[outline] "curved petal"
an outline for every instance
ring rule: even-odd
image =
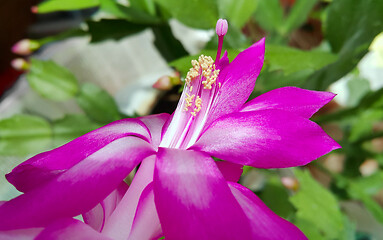
[[[237,182],[238,182],[243,172],[243,165],[238,164],[226,161],[215,161],[216,164],[218,168],[221,172],[226,181]]]
[[[37,235],[44,229],[40,228],[29,228],[27,229],[23,229],[4,231],[0,231],[0,239],[3,240],[16,240],[14,239],[21,240],[34,240]]]
[[[123,119],[112,123],[88,133],[58,148],[45,152],[39,154],[22,163],[12,170],[12,172],[6,175],[7,180],[17,188],[20,192],[26,192],[49,181],[56,176],[62,173],[95,152],[112,142],[123,137],[130,136],[136,136],[149,141],[150,137],[149,131],[145,124],[139,120],[135,119]]]
[[[159,148],[154,173],[153,187],[155,203],[163,232],[167,240],[183,239],[184,240],[199,239],[203,240],[220,239],[250,239],[250,230],[248,220],[237,202],[234,198],[228,187],[227,183],[211,158],[205,154],[193,151],[178,149]]]
[[[142,192],[149,183],[153,181],[153,176],[155,157],[151,156],[145,159],[144,159],[137,172],[128,190],[105,225],[103,229],[103,233],[108,236],[116,240],[123,239],[127,239],[130,233],[132,224],[139,200]]]
[[[315,91],[303,89],[295,87],[282,87],[265,93],[261,95],[250,101],[244,105],[241,111],[250,111],[270,109],[277,109],[286,111],[291,112],[306,118],[309,118],[322,107],[329,102],[335,97],[335,94],[328,92]]]
[[[270,210],[253,192],[239,184],[235,183],[229,183],[229,186],[234,196],[243,209],[250,221],[253,234],[252,239],[277,240],[283,239],[286,240],[300,240],[307,239],[305,236],[296,226],[280,217]]]
[[[76,240],[112,240],[109,238],[104,236],[100,233],[96,231],[89,226],[78,220],[72,219],[63,219],[55,222],[51,224],[40,233],[34,240],[69,240],[67,239]]]
[[[195,145],[190,148],[202,151],[210,154],[215,157],[232,162],[259,168],[281,168],[299,166],[304,165],[329,152],[341,147],[332,139],[315,123],[305,118],[285,111],[277,110],[261,110],[258,111],[235,113],[227,115],[213,122],[202,135]]]
[[[121,182],[141,160],[154,153],[154,151],[149,143],[141,139],[134,137],[126,137],[114,141],[98,151],[89,156],[82,161],[47,183],[7,202],[0,206],[0,230],[14,229],[45,226],[55,220],[60,218],[76,216],[90,210],[115,189]]]
[[[132,226],[132,229],[130,234],[128,240],[134,240],[138,239],[143,240],[148,240],[157,239],[162,236],[162,231],[161,227],[156,208],[154,202],[154,198],[153,187],[150,183],[144,190],[141,195],[137,208]]]
[[[169,118],[170,115],[166,113],[162,113],[162,114],[151,115],[143,117],[139,117],[138,119],[142,121],[147,127],[149,130],[151,137],[151,141],[154,147],[157,148],[161,140],[161,138],[162,128]]]
[[[110,194],[100,203],[95,206],[97,207],[95,207],[89,211],[83,214],[82,215],[85,223],[92,227],[94,229],[99,232],[101,232],[103,228],[105,223],[109,220],[110,215],[112,214],[116,207],[119,203],[126,192],[128,188],[128,186],[125,182],[121,182],[117,188]]]
[[[223,71],[219,73],[218,80],[222,85],[215,99],[207,121],[206,126],[216,119],[222,116],[230,113],[239,110],[247,100],[254,88],[255,83],[263,65],[265,49],[265,42],[264,38],[259,41],[240,53]]]

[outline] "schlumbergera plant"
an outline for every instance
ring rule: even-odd
[[[226,20],[219,19],[216,27],[219,43],[216,59],[202,55],[192,62],[192,67],[186,77],[185,86],[176,110],[172,115],[162,114],[116,121],[80,137],[56,149],[39,154],[22,163],[6,176],[8,181],[24,194],[9,201],[0,203],[0,236],[12,238],[20,236],[41,239],[153,239],[164,238],[169,240],[176,239],[306,239],[303,233],[295,226],[272,212],[253,192],[237,183],[242,172],[242,165],[249,165],[258,168],[284,168],[304,165],[340,146],[315,123],[308,119],[335,96],[331,93],[306,90],[294,87],[286,87],[270,91],[246,103],[263,64],[265,48],[264,38],[243,51],[230,64],[226,51],[221,58],[222,43],[228,27]],[[138,169],[130,186],[123,181],[138,164]],[[72,218],[81,214],[84,222]]]

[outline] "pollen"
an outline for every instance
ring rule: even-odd
[[[202,99],[198,96],[197,95],[195,102],[195,107],[193,111],[193,112],[190,113],[194,116],[196,116],[196,112],[197,113],[201,110],[202,106]]]
[[[198,62],[197,60],[192,60],[191,63],[193,67],[191,68],[187,74],[185,81],[187,85],[187,86],[191,87],[191,81],[197,77],[202,76],[203,78],[202,84],[204,85],[204,89],[211,89],[213,84],[215,83],[219,73],[219,70],[215,68],[214,60],[209,56],[206,56],[202,55],[198,58]]]
[[[189,107],[191,107],[194,99],[195,97],[195,95],[194,94],[190,96],[188,93],[185,93],[187,97],[185,99],[185,106],[184,110],[187,111],[188,111]]]

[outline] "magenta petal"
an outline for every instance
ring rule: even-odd
[[[229,183],[229,186],[234,196],[243,209],[250,221],[253,234],[252,239],[278,240],[282,239],[287,240],[300,240],[307,239],[305,236],[296,226],[280,217],[270,210],[253,192],[239,184],[235,183]]]
[[[45,226],[55,220],[60,218],[76,216],[88,211],[94,207],[111,193],[141,160],[154,153],[153,149],[149,143],[141,139],[134,137],[126,137],[114,141],[98,151],[89,156],[82,161],[47,183],[5,203],[0,206],[0,230]]]
[[[37,235],[44,229],[41,228],[30,228],[26,229],[22,229],[5,231],[0,231],[0,239],[3,240],[34,240]]]
[[[130,234],[128,240],[137,240],[135,239],[146,240],[157,239],[162,236],[162,231],[160,223],[154,201],[154,197],[153,188],[152,184],[149,184],[142,193],[138,204],[137,209],[132,226],[132,229]]]
[[[35,239],[36,240],[94,240],[112,240],[109,238],[104,236],[100,233],[96,231],[89,226],[80,221],[73,219],[63,219],[51,224],[40,233]]]
[[[161,138],[162,128],[169,118],[170,115],[166,113],[162,113],[162,114],[151,115],[143,117],[137,118],[140,120],[146,125],[149,130],[151,137],[151,141],[153,145],[157,148],[161,140]]]
[[[100,203],[96,205],[97,206],[82,215],[85,223],[92,227],[94,229],[99,232],[101,232],[104,226],[105,222],[107,222],[108,221],[110,216],[113,212],[121,200],[123,196],[126,192],[128,188],[128,186],[125,182],[121,182],[119,186]]]
[[[228,181],[234,182],[238,182],[243,172],[243,165],[238,164],[226,161],[218,161],[214,162],[216,163],[218,168],[221,172],[224,178]]]
[[[159,148],[154,173],[153,187],[154,191],[154,198],[163,232],[167,240],[181,239],[185,240],[198,239],[202,240],[221,239],[250,239],[250,230],[248,220],[237,202],[234,198],[228,187],[227,183],[211,158],[205,154],[193,151],[177,149]]]
[[[116,240],[123,239],[127,239],[130,233],[134,217],[140,197],[143,191],[149,183],[153,181],[153,176],[155,157],[151,156],[143,160],[137,172],[134,177],[132,182],[128,190],[125,194],[117,207],[106,223],[103,229],[103,233],[108,236]]]
[[[247,100],[254,88],[256,80],[262,68],[263,64],[265,49],[265,40],[262,39],[243,51],[225,68],[219,73],[218,80],[222,85],[214,102],[206,124],[208,125],[214,120],[226,114],[239,110]]]
[[[208,153],[215,157],[228,161],[260,168],[281,168],[299,166],[304,165],[331,151],[341,147],[332,139],[315,123],[307,119],[289,112],[278,110],[258,110],[260,111],[245,112],[229,114],[213,122],[202,135],[195,145],[190,148]]]
[[[244,105],[241,111],[251,111],[269,109],[277,109],[291,112],[306,118],[309,118],[322,107],[329,102],[335,97],[335,94],[329,92],[313,91],[299,88],[295,87],[284,87],[273,90],[261,95],[250,101]]]
[[[38,186],[47,182],[51,179],[73,166],[95,152],[117,139],[128,136],[136,136],[149,141],[150,137],[149,131],[142,121],[135,119],[125,119],[116,121],[82,136],[60,147],[37,155],[20,164],[10,173],[6,175],[7,180],[16,187],[19,191],[24,192],[28,191]]]

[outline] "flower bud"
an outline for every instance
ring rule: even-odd
[[[359,168],[361,175],[366,177],[371,175],[377,171],[379,167],[379,165],[377,161],[373,159],[368,159],[362,163]]]
[[[30,55],[31,53],[39,48],[40,48],[40,43],[37,41],[29,39],[23,39],[14,44],[12,48],[13,49],[11,49],[13,53],[21,55]]]
[[[282,183],[284,187],[285,187],[290,190],[297,191],[299,188],[299,181],[298,183],[297,179],[290,177],[282,177],[281,180]]]
[[[31,8],[31,12],[35,14],[39,13],[38,12],[38,6],[32,6]]]
[[[228,30],[228,24],[226,19],[220,19],[217,21],[216,28],[216,33],[218,36],[222,36],[226,35],[226,34]]]
[[[158,79],[153,85],[153,89],[154,88],[161,90],[169,90],[173,88],[173,86],[180,85],[181,83],[180,77],[178,72],[177,72],[172,76],[163,76]]]
[[[11,61],[11,66],[15,69],[21,71],[25,71],[29,69],[30,67],[30,65],[25,59],[21,58],[16,58]]]

